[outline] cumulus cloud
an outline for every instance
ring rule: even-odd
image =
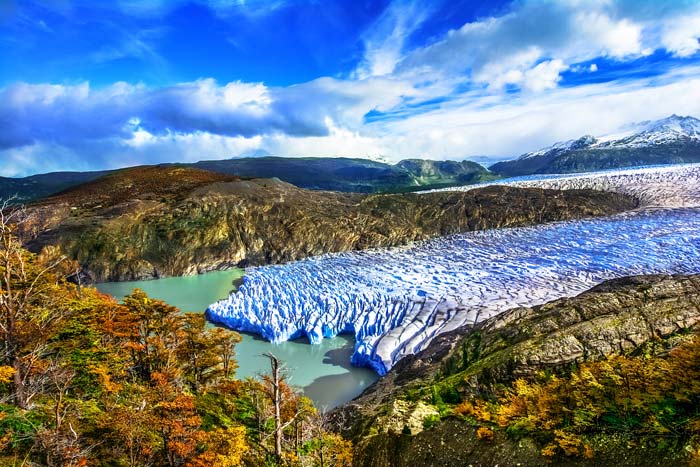
[[[207,78],[158,88],[120,82],[107,86],[15,83],[0,89],[0,175],[17,175],[57,169],[111,168],[125,165],[231,157],[260,150],[281,156],[380,156],[396,160],[407,157],[460,158],[488,155],[497,157],[514,156],[561,139],[611,131],[623,124],[678,113],[700,116],[700,71],[692,60],[700,53],[700,9],[697,0],[568,0],[558,1],[520,0],[499,16],[478,18],[416,46],[410,39],[431,16],[430,2],[410,0],[391,4],[361,37],[364,53],[354,70],[337,77],[324,77],[285,87],[272,87],[260,82],[218,82]],[[630,62],[662,49],[680,60],[668,73],[649,78],[607,75],[606,64]],[[563,75],[599,72],[608,82],[561,88]],[[143,15],[166,8],[163,1],[142,2],[123,1],[123,9],[141,9]],[[265,5],[233,1],[214,2],[217,9],[240,8],[255,10]]]
[[[700,116],[700,68],[694,67],[634,82],[621,81],[552,89],[545,93],[531,92],[516,97],[499,94],[482,95],[471,91],[433,110],[400,118],[365,123],[354,129],[329,117],[324,117],[325,134],[309,136],[284,134],[279,132],[249,136],[227,136],[204,131],[151,133],[140,127],[131,129],[126,137],[115,137],[96,140],[84,139],[72,145],[40,142],[0,151],[0,175],[13,176],[42,171],[73,169],[108,168],[137,164],[224,158],[242,155],[258,150],[277,155],[300,156],[351,156],[380,157],[392,160],[413,157],[440,159],[463,159],[486,155],[486,162],[513,156],[548,145],[558,140],[570,139],[590,133],[599,135],[611,132],[630,122],[662,118],[673,113]]]
[[[75,85],[39,85],[19,83],[0,90],[0,121],[4,125],[0,137],[0,148],[12,148],[40,142],[74,146],[88,140],[115,138],[130,139],[139,129],[158,136],[174,133],[189,133],[202,132],[216,135],[249,137],[277,133],[293,136],[322,136],[328,134],[327,117],[346,126],[359,126],[365,114],[372,110],[387,110],[399,104],[404,98],[416,94],[410,85],[388,79],[370,79],[359,81],[345,81],[329,78],[321,78],[301,85],[271,89],[262,84],[234,82],[219,86],[212,78],[156,89],[119,83],[100,89],[93,89],[86,83]]]
[[[693,15],[675,18],[671,21],[666,21],[664,25],[661,41],[665,48],[680,57],[689,57],[700,51],[700,11]]]
[[[601,57],[617,60],[628,60],[648,55],[657,49],[664,49],[679,56],[687,57],[698,51],[700,7],[697,2],[671,2],[639,0],[633,3],[602,0],[582,1],[574,0],[554,2],[532,0],[519,2],[509,13],[464,24],[461,28],[449,31],[443,39],[407,53],[396,65],[397,71],[406,74],[468,75],[473,81],[495,86],[510,84],[521,84],[527,87],[526,74],[531,70],[534,76],[545,72],[540,63],[549,61],[548,70],[553,72],[555,63],[561,63],[559,72],[574,64]],[[541,83],[528,88],[544,90],[552,88]],[[555,76],[547,82],[558,81]]]

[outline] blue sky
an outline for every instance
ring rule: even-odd
[[[561,139],[612,132],[630,122],[660,118],[672,113],[700,116],[700,3],[695,0],[529,0],[482,2],[466,1],[370,0],[220,0],[22,1],[0,1],[0,175],[17,176],[53,170],[110,168],[136,164],[226,158],[261,152],[287,156],[356,156],[397,160],[410,157],[493,160],[515,156]]]

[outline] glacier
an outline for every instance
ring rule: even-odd
[[[605,280],[628,275],[658,273],[700,273],[700,165],[685,165],[622,170],[606,172],[503,181],[498,184],[547,188],[590,188],[632,194],[640,200],[640,209],[605,218],[561,222],[530,227],[479,231],[439,238],[393,249],[373,250],[324,255],[281,265],[248,268],[237,291],[225,299],[210,305],[206,312],[209,321],[240,331],[256,333],[274,343],[305,336],[313,344],[342,333],[354,333],[356,342],[351,360],[354,365],[369,366],[382,376],[401,358],[424,349],[436,335],[467,325],[472,325],[509,309],[540,304],[559,298],[576,295]],[[451,188],[465,191],[475,187]]]

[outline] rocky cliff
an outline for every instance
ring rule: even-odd
[[[663,449],[652,449],[611,433],[590,436],[597,455],[592,459],[561,457],[545,460],[536,439],[517,438],[499,430],[488,440],[478,439],[476,426],[456,417],[441,417],[435,398],[455,404],[473,397],[486,397],[520,378],[527,379],[544,372],[564,375],[581,363],[602,360],[613,354],[635,355],[641,352],[660,358],[700,327],[700,275],[654,276],[630,277],[606,282],[576,297],[558,300],[531,308],[518,308],[490,319],[472,328],[463,328],[437,338],[421,353],[404,358],[391,371],[352,402],[334,413],[333,418],[345,434],[356,441],[356,466],[383,466],[544,465],[684,465],[686,455],[670,444]]]
[[[25,225],[24,236],[29,247],[36,251],[47,245],[57,245],[78,261],[94,281],[140,279],[196,273],[220,268],[285,262],[323,253],[399,245],[418,240],[470,230],[526,225],[559,220],[606,215],[634,208],[637,201],[628,196],[584,190],[562,191],[489,187],[464,193],[373,195],[349,194],[304,190],[275,179],[246,180],[189,168],[173,167],[148,167],[120,171],[29,206],[31,222]]]

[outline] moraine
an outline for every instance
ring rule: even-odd
[[[533,227],[472,232],[419,243],[400,248],[328,255],[286,264],[248,269],[237,292],[208,307],[208,319],[235,329],[257,333],[275,343],[307,335],[312,344],[341,333],[354,333],[356,341],[352,361],[355,365],[367,365],[382,375],[404,356],[421,351],[435,336],[466,324],[472,324],[514,307],[536,305],[561,297],[575,295],[602,281],[621,276],[646,273],[700,273],[700,165],[638,169],[507,182],[512,185],[548,188],[591,188],[631,194],[640,199],[641,209],[607,218],[564,222]]]

